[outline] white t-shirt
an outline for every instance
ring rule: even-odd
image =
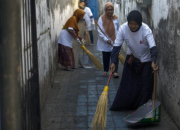
[[[87,16],[86,18],[86,16],[84,17],[86,22],[86,27],[88,31],[95,30],[95,25],[94,18],[90,18],[92,15],[93,17],[93,15],[89,7],[85,7],[85,9],[84,10]],[[92,19],[92,23],[91,21]]]
[[[74,39],[71,35],[66,29],[62,29],[60,32],[59,39],[58,40],[58,44],[63,44],[61,45],[67,46],[71,48],[72,48],[72,44],[74,40]],[[69,27],[68,29],[75,30],[73,28]]]
[[[129,27],[127,22],[120,26],[117,36],[116,37],[116,38],[114,46],[121,46],[123,43],[125,41],[128,47],[127,50],[127,54],[131,54],[131,53],[137,58],[141,60],[141,62],[146,62],[151,61],[150,47],[151,48],[155,46],[156,46],[152,32],[150,28],[144,23],[142,23],[142,25],[138,31],[136,32],[132,32]]]
[[[101,28],[105,34],[108,38],[109,39],[106,38],[99,28],[100,27],[97,27],[98,33],[99,34],[97,44],[97,50],[101,51],[110,52],[112,51],[113,47],[107,43],[108,39],[112,41],[111,42],[113,45],[114,43],[107,34],[104,29],[103,24],[101,16],[98,21],[98,24]],[[117,35],[119,27],[119,21],[120,20],[117,19],[113,20],[113,21],[115,29],[115,35]]]

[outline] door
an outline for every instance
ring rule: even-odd
[[[98,18],[98,0],[86,0],[86,6],[90,8],[93,14],[94,18]]]
[[[36,21],[35,0],[22,0],[22,27],[22,31],[21,58],[21,92],[22,116],[22,129],[25,130],[39,130],[41,129],[40,120],[40,111],[39,90],[38,69],[37,44],[36,25]]]

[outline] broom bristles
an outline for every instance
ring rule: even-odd
[[[103,66],[101,62],[89,51],[83,46],[82,47],[83,49],[86,53],[89,58],[93,63],[96,67],[97,68],[100,70],[104,69],[103,68]]]
[[[98,102],[95,114],[91,124],[91,128],[94,130],[96,130],[101,129],[99,130],[104,130],[106,126],[107,114],[107,110],[108,96],[107,97],[108,93],[107,91],[103,91],[98,101]]]
[[[121,62],[123,66],[125,62],[125,58],[120,52],[118,58]]]

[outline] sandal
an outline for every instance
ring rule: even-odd
[[[118,78],[120,76],[116,73],[114,73],[113,76],[114,78]]]
[[[107,76],[107,72],[103,72],[102,75],[103,77]]]

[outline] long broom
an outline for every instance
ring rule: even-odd
[[[97,69],[102,70],[103,68],[103,66],[101,62],[88,50],[86,48],[83,44],[84,43],[80,43],[80,44],[82,48],[85,52],[89,58],[96,67]],[[76,37],[77,37],[76,34],[72,34],[68,31],[67,27],[64,26],[62,27],[66,27],[65,28],[70,34],[75,36]],[[84,57],[83,58],[84,60]]]
[[[152,107],[153,111],[155,107],[156,93],[156,86],[157,74],[157,70],[155,70],[154,73],[154,86],[153,99],[153,109]]]
[[[124,65],[125,61],[125,57],[120,53],[119,52],[118,59],[121,61],[122,65]]]
[[[123,65],[124,65],[125,61],[125,58],[120,52],[118,58],[120,60]],[[108,38],[103,31],[96,21],[95,22],[96,24],[104,35],[107,39],[108,39]],[[111,43],[110,45],[113,47],[113,45]]]
[[[81,44],[82,49],[83,49],[89,58],[96,67],[97,69],[102,70],[103,68],[103,66],[101,62],[88,50],[87,50],[85,46]]]
[[[95,114],[91,124],[91,128],[94,130],[101,129],[99,130],[104,130],[106,126],[107,112],[108,97],[109,83],[112,76],[112,72],[111,72],[106,86],[105,86],[103,91],[98,101],[98,102]]]

